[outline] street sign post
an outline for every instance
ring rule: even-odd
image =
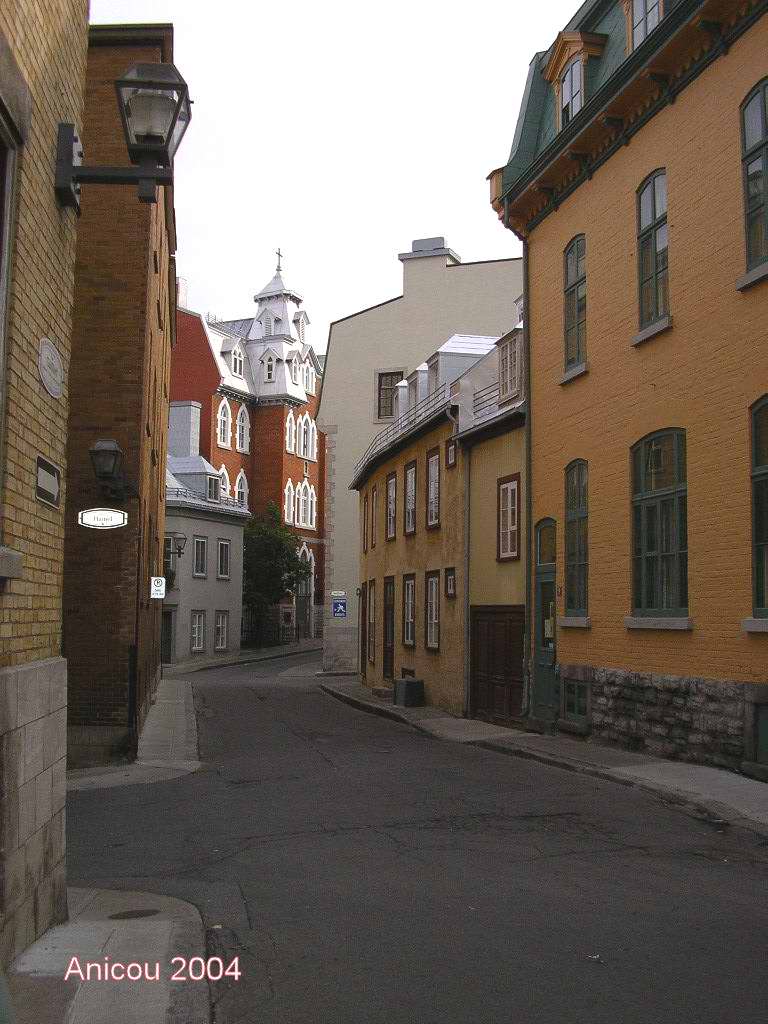
[[[166,594],[166,581],[164,577],[151,577],[150,597],[153,599],[163,599]]]

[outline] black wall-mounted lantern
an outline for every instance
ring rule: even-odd
[[[187,537],[185,534],[179,532],[176,532],[165,535],[172,540],[174,552],[177,558],[181,558],[186,545]]]
[[[123,460],[123,453],[117,442],[112,439],[98,439],[89,451],[91,461],[97,481],[101,483],[104,490],[109,496],[117,498],[134,497],[138,496],[138,492],[135,486],[124,479],[122,470]]]
[[[104,184],[137,184],[138,199],[144,202],[156,202],[156,186],[173,184],[172,161],[191,119],[191,103],[187,85],[173,64],[141,64],[136,65],[115,82],[119,109],[130,160],[137,167],[90,167],[82,165],[83,152],[73,124],[61,123],[58,129],[55,192],[61,205],[80,211],[80,187],[81,183]]]

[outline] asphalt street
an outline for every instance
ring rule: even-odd
[[[293,1024],[544,1024],[765,1024],[767,1009],[768,841],[731,830],[724,833],[643,792],[522,759],[422,736],[408,727],[352,708],[319,691],[317,654],[197,673],[193,678],[203,769],[170,782],[71,793],[68,800],[69,884],[150,891],[186,899],[200,908],[210,955],[239,959],[242,977],[213,984],[214,1021]]]

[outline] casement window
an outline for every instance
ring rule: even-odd
[[[299,379],[299,367],[298,360],[294,357],[291,362],[291,378],[293,383],[298,385]]]
[[[427,453],[426,462],[426,475],[427,479],[426,496],[426,528],[437,528],[440,523],[440,458],[439,449],[433,449]]]
[[[194,610],[191,614],[191,650],[195,652],[205,651],[205,612],[201,610]]]
[[[228,448],[231,447],[231,412],[229,404],[226,399],[222,399],[219,406],[217,417],[217,441],[219,446]]]
[[[440,575],[439,571],[425,573],[425,645],[428,650],[439,650],[440,632]]]
[[[314,421],[310,420],[309,448],[308,457],[317,462],[318,454],[318,433],[316,425]]]
[[[446,598],[451,599],[456,597],[456,572],[455,567],[449,567],[444,570],[445,590],[445,594]]]
[[[565,370],[582,365],[586,362],[586,240],[583,234],[573,239],[566,249],[564,255],[564,316],[565,338]]]
[[[237,451],[248,453],[250,448],[250,424],[249,415],[246,407],[242,406],[238,414],[237,421]]]
[[[368,660],[371,664],[375,662],[375,627],[376,623],[375,610],[375,580],[370,580],[368,586],[368,596],[367,607],[368,615],[367,632]]]
[[[216,611],[215,616],[215,650],[226,650],[228,643],[229,612],[225,611]]]
[[[363,553],[367,553],[368,549],[368,529],[369,511],[368,496],[366,493],[363,497],[362,508],[362,547]]]
[[[295,421],[292,409],[288,414],[286,421],[285,435],[286,437],[286,451],[293,453],[295,449],[296,429]]]
[[[210,501],[220,501],[221,480],[220,476],[207,476],[207,499]]]
[[[275,359],[270,355],[264,363],[264,383],[272,383],[275,379]]]
[[[394,415],[396,386],[402,378],[402,371],[382,372],[377,375],[377,415],[378,419],[383,419],[392,418]]]
[[[233,350],[232,359],[232,366],[233,374],[239,377],[243,377],[243,371],[244,363],[242,350],[238,347]]]
[[[655,171],[638,189],[638,234],[640,327],[644,328],[669,314],[668,276],[667,178],[665,170]]]
[[[411,461],[405,466],[404,477],[404,522],[403,524],[404,534],[411,535],[416,532],[416,483],[417,465],[416,461]]]
[[[520,559],[520,474],[515,474],[497,479],[497,560],[502,561]]]
[[[300,457],[305,458],[309,456],[309,420],[308,416],[300,416],[297,422],[297,453]]]
[[[218,546],[217,571],[217,577],[221,579],[230,579],[230,541],[226,539],[218,539]]]
[[[397,484],[397,478],[395,472],[388,475],[386,483],[386,540],[394,540],[396,536],[396,506]]]
[[[207,538],[203,537],[194,537],[194,552],[193,575],[199,577],[205,577],[207,574]]]
[[[236,499],[239,505],[247,506],[248,500],[248,486],[246,477],[243,471],[241,470],[238,475],[236,482]]]
[[[173,537],[164,536],[163,557],[163,571],[165,578],[174,575],[176,563],[176,552]]]
[[[751,270],[768,261],[768,79],[764,79],[753,90],[742,106],[742,143],[746,230],[747,270]]]
[[[220,468],[219,475],[221,483],[221,494],[226,497],[230,497],[231,486],[230,479],[226,468],[223,464]]]
[[[670,430],[652,435],[637,443],[632,449],[632,542],[633,564],[633,607],[635,615],[688,615],[687,520],[686,434],[681,430]]]
[[[519,362],[518,358],[519,348],[516,338],[510,338],[498,344],[499,372],[499,401],[504,402],[516,397],[519,393],[520,388],[519,375]]]
[[[445,449],[445,462],[446,468],[454,468],[457,463],[457,441],[450,439],[446,442]]]
[[[587,463],[582,460],[575,460],[565,470],[565,614],[573,616],[587,616],[588,596],[588,472]]]
[[[370,544],[371,548],[375,548],[376,544],[377,528],[377,517],[378,495],[377,487],[373,486],[371,494],[371,537]]]
[[[663,0],[632,0],[632,49],[636,48],[658,24],[663,14]]]
[[[310,519],[309,524],[310,528],[315,529],[316,527],[317,511],[317,498],[314,486],[310,486],[310,502],[309,506],[310,510]]]
[[[310,365],[308,369],[307,393],[315,395],[315,388],[316,376],[314,368]]]
[[[294,517],[294,504],[295,494],[293,485],[290,477],[284,490],[284,519],[287,524],[292,524]]]
[[[754,617],[768,618],[768,394],[752,408],[752,480],[753,502],[753,561],[754,583]]]
[[[403,576],[403,611],[402,642],[404,646],[415,646],[415,618],[416,614],[415,601],[415,588],[416,584],[415,575],[411,574],[407,574]]]
[[[583,66],[581,56],[577,55],[567,64],[560,80],[561,128],[565,128],[581,109],[583,105],[583,81],[582,72]]]

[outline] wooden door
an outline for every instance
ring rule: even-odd
[[[383,628],[383,678],[388,679],[394,679],[394,652],[395,592],[394,577],[385,577],[384,582],[384,605]]]
[[[525,619],[523,606],[480,606],[471,608],[471,660],[470,715],[492,721],[503,722],[518,718],[522,715],[524,686],[523,681],[523,664]]]
[[[360,624],[359,628],[360,644],[360,673],[364,679],[366,675],[367,655],[367,623],[368,619],[367,600],[367,583],[361,584],[360,605]]]

